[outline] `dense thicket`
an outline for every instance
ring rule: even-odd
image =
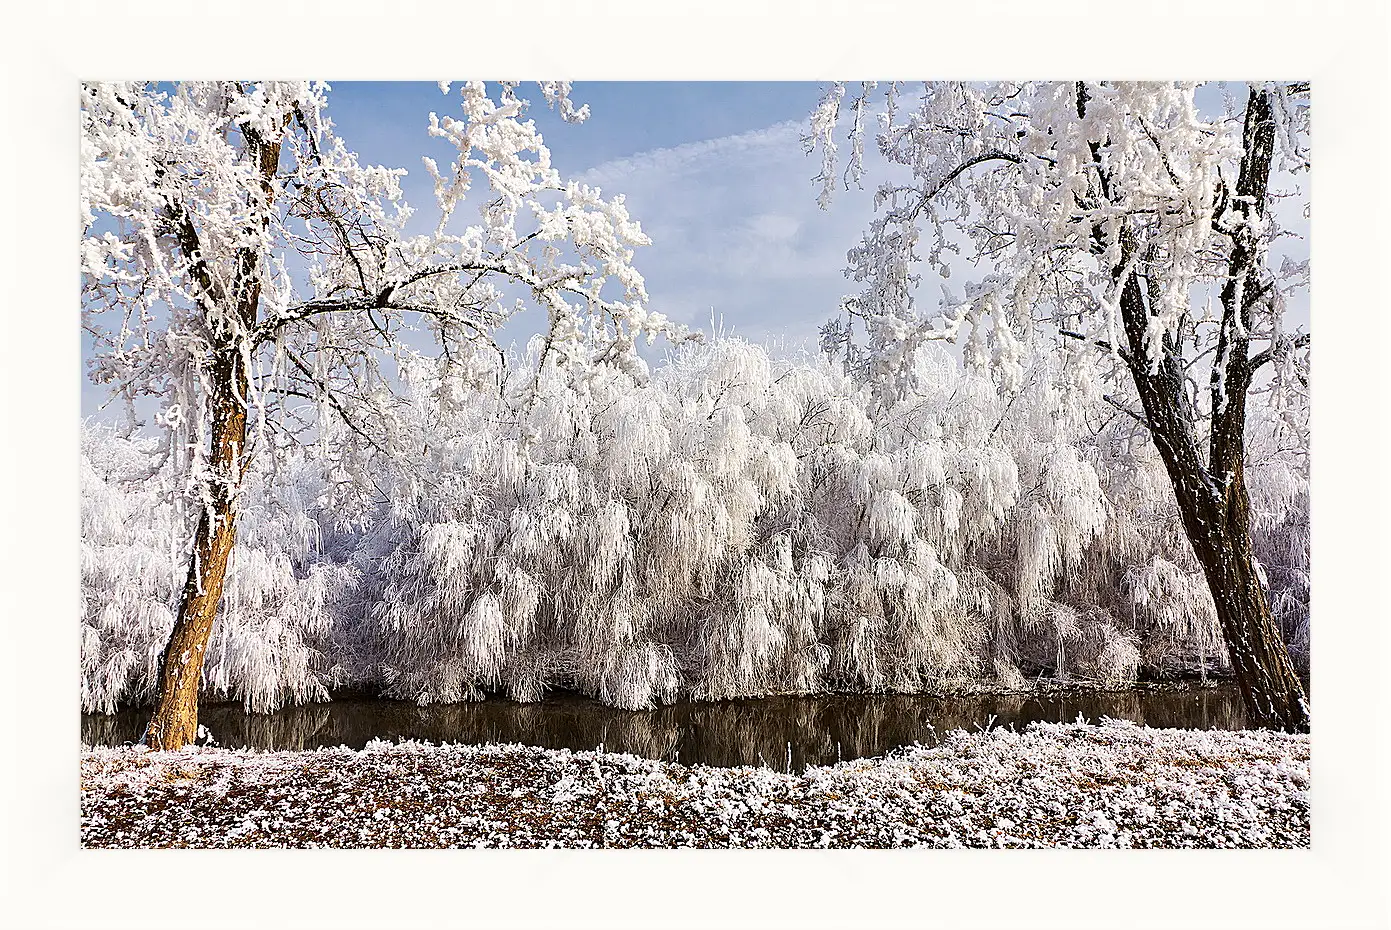
[[[1101,401],[1086,357],[1021,359],[1014,376],[1003,379],[929,344],[916,350],[900,394],[876,397],[824,357],[780,360],[741,340],[725,337],[680,349],[659,369],[570,376],[564,365],[530,358],[507,368],[490,353],[447,366],[418,358],[400,371],[408,405],[395,441],[416,443],[418,460],[357,475],[355,463],[293,457],[249,476],[241,495],[241,530],[203,675],[204,695],[239,700],[255,712],[324,698],[333,687],[360,684],[423,703],[474,699],[491,690],[533,701],[551,687],[574,688],[619,707],[825,689],[896,691],[1024,686],[1037,675],[1123,686],[1142,673],[1219,672],[1226,660],[1210,596],[1178,520],[1167,477],[1149,439],[1131,419]],[[171,477],[157,469],[154,449],[90,424],[83,435],[83,705],[93,711],[150,699],[187,562]],[[1285,426],[1274,418],[1252,422],[1249,472],[1259,556],[1286,641],[1302,662],[1308,649],[1308,498],[1304,455],[1282,447]]]

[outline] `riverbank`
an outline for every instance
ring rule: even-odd
[[[203,748],[165,753],[123,748],[85,749],[82,759],[82,843],[89,847],[1028,847],[1300,847],[1309,845],[1309,737],[1260,731],[1160,730],[1126,724],[1033,724],[1024,731],[953,732],[935,747],[907,749],[884,758],[809,768],[800,776],[762,768],[689,767],[626,755],[495,745],[370,744],[361,751],[264,752]]]

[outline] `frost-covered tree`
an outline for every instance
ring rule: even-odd
[[[312,440],[332,461],[331,493],[346,498],[370,484],[373,463],[407,462],[421,449],[406,445],[393,361],[413,329],[429,332],[446,362],[481,344],[524,300],[542,308],[548,317],[540,364],[562,364],[579,380],[596,364],[631,365],[634,338],[674,332],[665,319],[646,310],[643,280],[631,263],[634,248],[648,241],[621,201],[560,177],[513,83],[492,94],[479,82],[462,86],[458,116],[430,117],[429,134],[455,145],[459,157],[447,171],[427,158],[440,216],[432,233],[407,235],[398,171],[363,165],[326,118],[328,85],[304,82],[189,82],[170,86],[125,82],[84,84],[81,94],[81,150],[83,318],[94,344],[92,376],[131,402],[157,397],[169,460],[151,471],[177,478],[170,491],[187,500],[188,544],[177,554],[187,563],[146,739],[152,747],[180,747],[195,738],[200,681],[233,550],[242,480],[254,460],[297,440]],[[583,120],[564,83],[546,83],[541,92],[566,120]],[[474,188],[487,186],[472,222],[454,218]]]
[[[1201,567],[1187,542],[1160,455],[1130,419],[1078,387],[1082,373],[1045,352],[1021,355],[1023,378],[1010,389],[963,365],[938,343],[917,348],[900,397],[885,403],[823,356],[781,360],[742,340],[719,337],[681,350],[648,377],[608,367],[579,382],[553,361],[538,366],[541,338],[517,364],[505,364],[486,346],[463,347],[453,361],[403,355],[396,441],[415,452],[410,469],[379,458],[348,482],[336,453],[325,463],[295,450],[255,461],[242,480],[237,543],[204,667],[203,695],[238,699],[254,712],[327,698],[329,688],[349,685],[420,703],[453,702],[500,692],[527,702],[564,687],[625,708],[651,707],[683,696],[714,700],[789,692],[1025,690],[1035,678],[1124,688],[1139,676],[1225,672],[1230,666]],[[188,527],[165,488],[176,467],[155,444],[92,427],[83,440],[83,707],[94,711],[147,701],[155,692],[184,569],[175,559]],[[1253,539],[1283,633],[1298,657],[1307,657],[1307,487],[1300,450],[1278,437],[1283,424],[1258,405],[1250,425]],[[343,493],[365,482],[372,496]]]
[[[967,361],[990,366],[1005,384],[1020,379],[1025,345],[1053,339],[1067,365],[1099,365],[1112,388],[1106,399],[1144,426],[1161,456],[1188,541],[1204,574],[1230,659],[1254,725],[1306,731],[1308,702],[1280,636],[1255,548],[1247,466],[1247,402],[1256,395],[1295,422],[1307,401],[1308,334],[1286,331],[1286,301],[1307,282],[1308,261],[1287,258],[1276,267],[1271,247],[1292,234],[1271,176],[1296,177],[1308,168],[1308,84],[1251,83],[1211,115],[1197,104],[1200,85],[1188,83],[1001,82],[984,84],[932,83],[913,93],[892,84],[877,105],[878,88],[867,83],[846,102],[846,86],[832,85],[812,115],[807,150],[822,150],[823,203],[837,183],[835,132],[847,108],[851,146],[846,182],[862,178],[867,115],[879,110],[878,150],[901,176],[877,188],[877,217],[850,256],[848,274],[864,288],[845,302],[845,315],[823,329],[825,344],[889,396],[900,390],[906,360],[924,340],[963,340]],[[921,264],[948,278],[961,254],[976,266],[976,279],[930,314],[915,303]],[[1157,566],[1142,589],[1162,589],[1177,569]]]

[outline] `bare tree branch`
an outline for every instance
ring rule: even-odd
[[[1275,343],[1250,358],[1248,362],[1249,371],[1253,372],[1272,359],[1278,351],[1295,350],[1308,346],[1311,338],[1310,334],[1304,333],[1297,336],[1293,339]]]

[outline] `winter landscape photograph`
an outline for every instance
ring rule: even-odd
[[[6,880],[3,913],[18,926],[1053,927],[1369,927],[1381,871],[1379,531],[1379,400],[1372,394],[1381,326],[1371,290],[1381,177],[1348,150],[1380,151],[1379,86],[1348,94],[1358,63],[1318,30],[1366,45],[1348,12],[1319,14],[1301,58],[1295,7],[1268,22],[1214,9],[1225,52],[1180,52],[1195,25],[1119,15],[1096,36],[1148,28],[1156,46],[1131,67],[1119,43],[1073,53],[1078,15],[970,15],[860,11],[844,20],[764,8],[631,23],[575,12],[333,21],[287,5],[281,25],[200,14],[198,37],[144,17],[63,43],[46,25],[8,155],[43,164],[15,180],[16,336],[6,341],[11,443],[11,709],[37,743],[13,739],[1,833],[25,865]],[[686,67],[697,46],[737,67]],[[242,55],[257,34],[290,45]]]
[[[653,84],[396,83],[189,81],[82,85],[83,320],[92,411],[82,429],[83,843],[90,846],[1296,847],[1309,845],[1309,196],[1311,85],[1302,81]]]

